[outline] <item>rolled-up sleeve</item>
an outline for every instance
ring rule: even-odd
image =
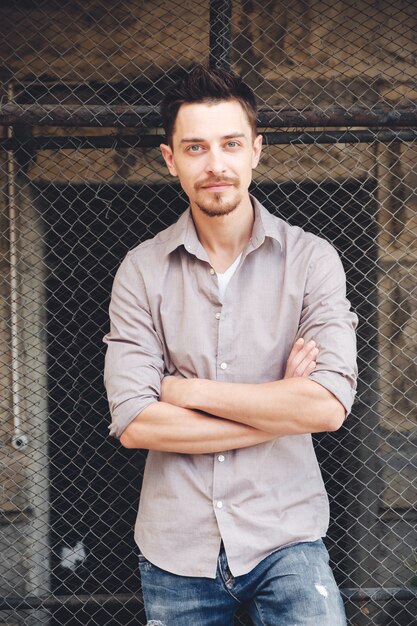
[[[152,403],[159,400],[161,381],[164,369],[162,345],[154,327],[149,307],[144,281],[132,255],[129,253],[121,265],[114,279],[110,307],[110,331],[104,338],[107,348],[105,360],[104,380],[107,392],[112,420],[110,434],[119,438],[132,420],[145,408]]]
[[[332,246],[322,240],[316,248],[309,268],[300,323],[299,335],[307,340],[314,339],[319,349],[316,368],[309,378],[327,389],[339,400],[346,410],[347,415],[350,411],[355,397],[357,382],[356,342],[355,330],[358,322],[356,314],[351,311],[349,302],[346,297],[346,282],[344,270],[340,258]]]

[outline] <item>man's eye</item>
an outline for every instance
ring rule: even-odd
[[[200,150],[200,146],[198,145],[192,145],[188,146],[187,150],[191,152],[198,152]]]
[[[238,142],[234,141],[229,141],[227,144],[228,147],[231,148],[237,148],[239,146]]]

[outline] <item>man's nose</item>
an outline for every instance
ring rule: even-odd
[[[213,149],[208,152],[207,158],[207,163],[206,167],[207,171],[213,174],[217,175],[221,174],[225,172],[226,168],[223,155],[221,150]]]

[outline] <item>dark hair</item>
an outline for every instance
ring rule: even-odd
[[[172,148],[172,137],[174,132],[176,118],[181,104],[200,103],[216,103],[222,101],[235,100],[239,102],[246,113],[254,135],[256,134],[256,125],[257,109],[255,96],[251,88],[243,82],[237,74],[218,68],[208,68],[202,65],[197,65],[184,77],[175,84],[165,95],[161,104],[161,115],[167,141]]]

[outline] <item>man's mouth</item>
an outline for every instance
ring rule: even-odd
[[[202,188],[207,191],[219,192],[224,191],[228,189],[233,186],[230,184],[225,183],[223,184],[216,183],[214,184],[208,185],[204,185]]]
[[[199,186],[200,189],[204,189],[205,191],[220,192],[225,191],[229,189],[234,186],[234,183],[229,181],[215,181],[211,182],[211,181],[203,184]]]

